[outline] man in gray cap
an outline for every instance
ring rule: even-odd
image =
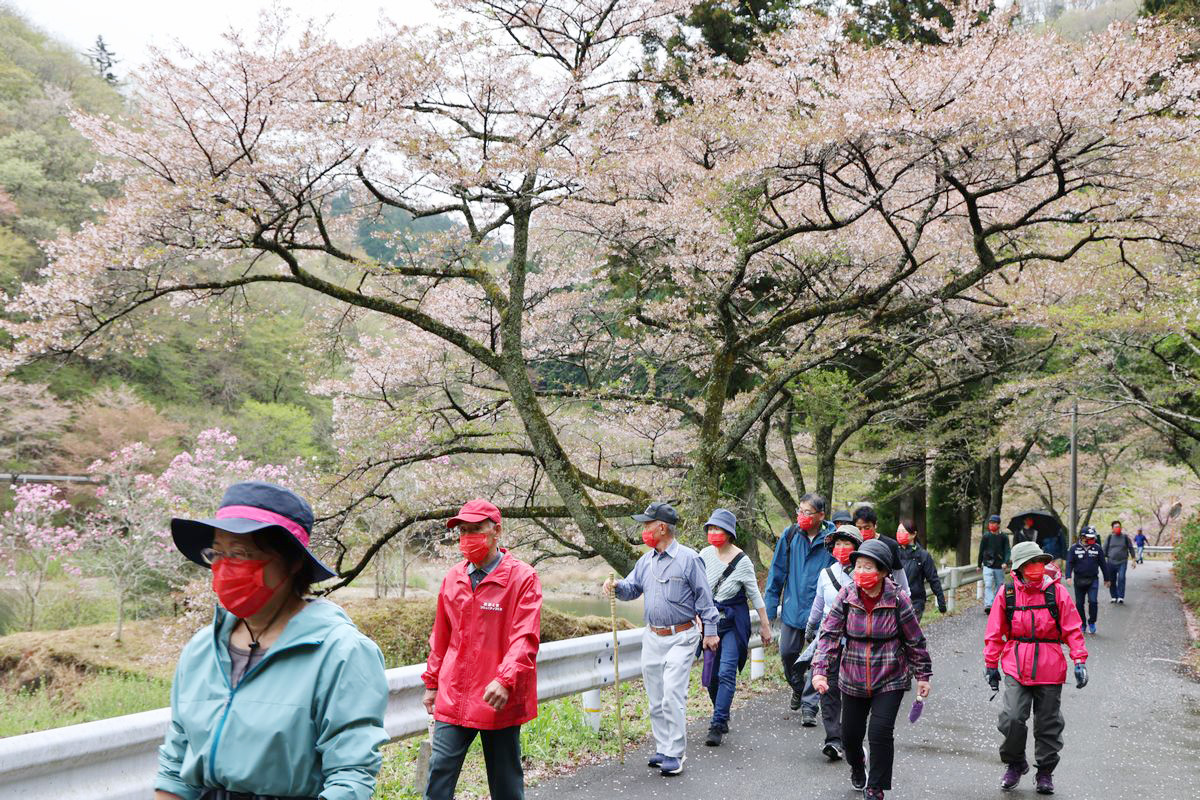
[[[702,633],[705,648],[715,650],[719,643],[717,632],[718,617],[702,560],[696,552],[676,541],[677,512],[666,502],[654,502],[632,519],[643,523],[642,541],[650,550],[640,558],[629,575],[621,581],[606,580],[602,588],[607,596],[614,594],[620,600],[632,600],[644,594],[644,614],[646,629],[642,644],[643,679],[648,698],[652,731],[656,744],[656,752],[649,760],[649,766],[659,768],[663,776],[682,773],[686,747],[686,703],[691,669]],[[703,625],[702,632],[695,627],[697,617]]]

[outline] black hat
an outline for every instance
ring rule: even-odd
[[[839,510],[834,512],[830,520],[834,525],[849,524],[853,524],[853,519],[849,511],[845,510]]]
[[[679,517],[675,509],[668,502],[655,502],[650,504],[642,514],[631,515],[633,519],[639,522],[660,521],[672,525],[677,525]]]
[[[244,535],[273,529],[283,531],[291,536],[307,557],[309,574],[315,582],[335,576],[335,572],[323,564],[308,548],[314,517],[311,506],[295,492],[274,484],[258,481],[248,481],[234,484],[227,489],[214,518],[199,520],[176,518],[171,519],[172,536],[178,550],[190,560],[204,567],[210,566],[201,555],[201,551],[212,546],[215,529],[237,535]]]
[[[858,549],[850,554],[850,564],[852,569],[859,557],[866,557],[876,563],[879,568],[890,573],[894,569],[891,551],[887,544],[876,538],[863,542]]]

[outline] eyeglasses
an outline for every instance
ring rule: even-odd
[[[243,560],[253,561],[256,560],[269,560],[269,556],[261,551],[253,551],[242,548],[234,548],[229,551],[220,551],[213,548],[203,548],[199,553],[202,559],[207,564],[211,566],[217,561],[222,559]]]

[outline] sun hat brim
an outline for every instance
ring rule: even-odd
[[[1054,556],[1051,554],[1043,552],[1024,559],[1018,562],[1013,564],[1013,570],[1016,570],[1030,563],[1038,562],[1045,563],[1049,563],[1054,560]]]
[[[884,563],[881,558],[875,556],[870,553],[860,550],[856,550],[849,555],[849,562],[852,569],[856,562],[860,558],[866,558],[876,564],[880,570],[890,573],[894,569],[890,563]]]
[[[275,529],[286,534],[289,542],[304,553],[308,564],[309,574],[314,583],[337,576],[336,572],[325,565],[287,529],[276,524],[235,517],[217,519],[213,518],[197,520],[174,517],[171,521],[172,538],[178,550],[191,561],[205,568],[210,568],[200,554],[202,550],[212,546],[215,531],[219,530],[236,535],[245,535]]]

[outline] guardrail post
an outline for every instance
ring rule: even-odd
[[[750,656],[751,663],[750,680],[756,680],[761,679],[765,672],[764,649],[761,647],[755,647],[751,649]]]
[[[420,743],[414,771],[414,786],[416,794],[423,796],[427,787],[431,755],[434,724],[432,717],[429,721],[426,739]]]
[[[956,607],[957,591],[960,585],[960,573],[957,567],[950,570],[950,590],[947,596],[947,613],[954,613]]]
[[[588,724],[594,731],[598,732],[600,728],[602,709],[601,692],[597,689],[582,692],[582,704],[586,720]]]

